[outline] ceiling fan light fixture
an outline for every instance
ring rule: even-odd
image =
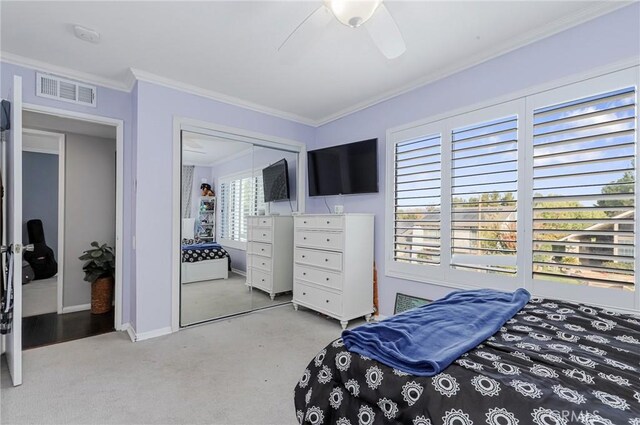
[[[378,7],[382,2],[382,0],[325,0],[325,6],[329,9],[339,22],[349,27],[356,28],[360,26],[370,19]]]

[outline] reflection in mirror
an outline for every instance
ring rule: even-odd
[[[293,259],[292,254],[293,234],[291,213],[297,210],[296,194],[298,154],[286,151],[254,145],[246,142],[182,131],[182,164],[181,205],[182,222],[181,241],[181,276],[180,325],[184,326],[284,303],[291,301]]]
[[[249,219],[249,240],[247,248],[247,282],[253,288],[252,297],[252,308],[257,309],[290,302],[292,298],[293,266],[293,222],[292,213],[297,211],[297,153],[255,145],[253,153],[253,165],[254,175],[258,183],[257,193],[258,201],[256,216]]]
[[[240,193],[243,179],[237,175],[238,183],[234,179],[234,171],[224,168],[233,157],[252,156],[253,144],[214,138],[194,133],[182,132],[182,165],[181,203],[182,211],[181,259],[181,305],[180,324],[183,326],[251,310],[251,294],[243,275],[234,271],[234,262],[238,262],[245,254],[240,252],[242,235],[241,216],[228,213],[231,205],[241,203]],[[246,171],[251,174],[250,161]]]

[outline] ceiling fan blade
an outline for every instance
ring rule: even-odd
[[[332,20],[332,13],[323,5],[322,5],[305,18],[289,35],[278,48],[278,52],[292,48],[296,48],[292,45],[307,45],[310,40],[321,33],[319,30],[326,26]]]
[[[373,15],[364,25],[372,39],[381,52],[389,59],[393,59],[402,55],[406,50],[405,42],[399,29],[395,21],[383,3],[378,6],[376,11]]]

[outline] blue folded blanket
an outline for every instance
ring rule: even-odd
[[[526,305],[530,298],[529,292],[524,289],[519,289],[512,293],[484,289],[454,292],[443,298],[426,305],[395,316],[381,322],[364,325],[342,333],[342,338],[347,349],[373,359],[404,372],[419,376],[432,376],[438,374],[464,353],[474,348],[499,330],[504,324]]]
[[[182,245],[182,250],[190,250],[188,249],[194,250],[215,249],[222,249],[221,245],[216,242],[206,242],[202,243],[199,243],[187,245]]]

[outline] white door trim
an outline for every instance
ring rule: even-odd
[[[57,314],[63,314],[63,306],[64,264],[64,240],[65,188],[65,133],[60,133],[27,128],[23,128],[23,134],[44,135],[57,139],[58,148],[56,150],[38,149],[23,146],[23,151],[50,154],[58,156],[58,206],[58,242],[57,253],[58,271],[56,279],[57,291]]]
[[[114,327],[118,331],[123,330],[123,314],[122,310],[123,302],[123,238],[124,194],[124,121],[119,119],[111,118],[90,114],[49,107],[33,104],[23,104],[23,111],[27,111],[90,122],[116,127],[116,245],[115,249],[116,253],[115,300]]]
[[[255,145],[273,148],[277,148],[298,154],[297,175],[297,191],[296,196],[298,212],[305,213],[306,187],[306,144],[297,141],[238,128],[230,127],[203,121],[180,117],[174,117],[173,122],[172,175],[172,291],[172,317],[171,326],[172,332],[180,331],[180,243],[181,213],[180,202],[182,157],[181,146],[181,134],[183,130],[217,137],[251,143]]]

